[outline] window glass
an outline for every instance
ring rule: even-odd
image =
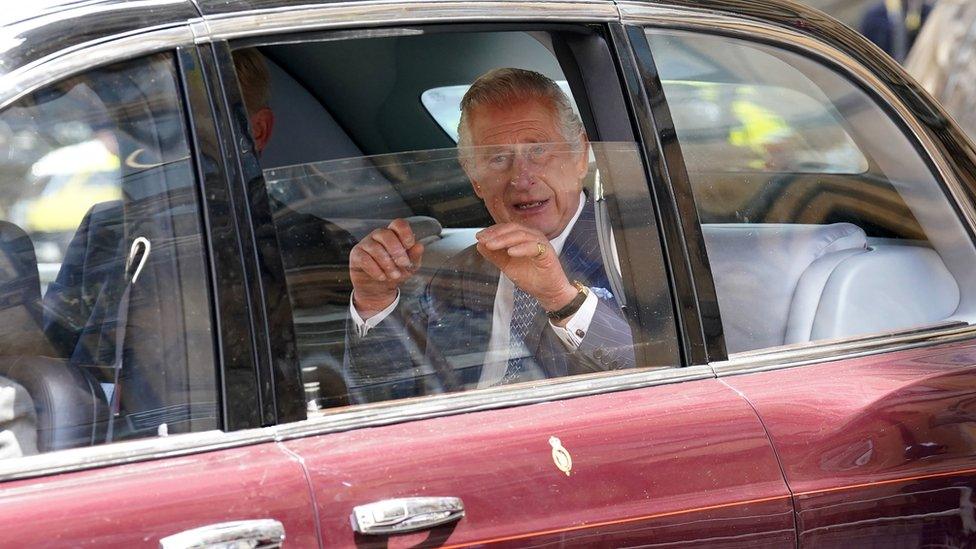
[[[670,106],[698,209],[720,308],[728,351],[737,352],[970,320],[976,312],[976,295],[971,291],[976,258],[968,232],[923,156],[888,114],[868,94],[835,71],[804,57],[769,46],[731,38],[649,29],[648,36]]]
[[[867,161],[841,126],[830,104],[792,89],[765,85],[702,81],[693,77],[687,80],[664,80],[662,84],[667,95],[684,153],[689,163],[703,170],[823,173],[862,173],[868,168]]]
[[[525,33],[450,33],[245,48],[234,51],[235,63],[268,190],[294,318],[309,410],[550,380],[574,375],[600,374],[637,367],[633,314],[626,309],[623,280],[632,276],[646,286],[667,284],[633,272],[613,244],[635,226],[611,231],[615,189],[632,184],[647,193],[636,143],[588,143],[574,104],[558,83],[565,80],[544,35]],[[456,144],[461,99],[476,80],[486,74],[479,85],[490,100],[468,112],[467,138]],[[265,78],[251,65],[256,54],[266,66],[271,92],[264,103],[255,89]],[[273,114],[275,122],[271,136],[264,140],[255,122]],[[317,143],[303,152],[291,146],[297,135]],[[345,71],[355,51],[357,71]],[[545,312],[562,313],[550,321]]]
[[[567,281],[581,281],[595,297],[594,318],[576,328],[575,340],[551,327],[535,297],[527,307],[516,306],[517,287],[475,248],[482,229],[497,225],[491,220],[471,220],[467,227],[446,228],[437,218],[458,219],[453,207],[464,208],[473,184],[458,162],[458,149],[441,149],[330,161],[266,170],[270,196],[301,195],[301,200],[280,204],[275,219],[299,341],[298,346],[312,409],[490,387],[506,384],[635,367],[633,336],[605,265],[618,277],[620,262],[600,249],[592,185],[608,185],[612,172],[639,174],[640,158],[634,143],[593,143],[593,157],[619,167],[600,171],[595,161],[589,165],[589,176],[578,214],[557,244]],[[394,307],[367,319],[383,318],[376,326],[353,317],[349,306],[355,272],[350,272],[350,252],[361,240],[375,247],[378,231],[387,228],[393,219],[373,216],[369,205],[392,191],[407,202],[428,204],[425,214],[400,217],[424,251],[417,253],[416,269],[399,267],[405,274]],[[535,143],[536,150],[476,146],[466,151],[487,173],[484,178],[508,177],[513,155],[542,155],[532,161],[555,166],[569,153],[566,143]],[[519,346],[512,342],[511,326],[497,326],[523,314],[528,341]],[[536,246],[547,239],[530,240],[531,254],[539,253]],[[509,367],[512,356],[519,364]]]
[[[33,93],[0,113],[0,169],[4,175],[0,193],[0,317],[0,391],[13,398],[1,398],[0,453],[10,456],[98,444],[111,441],[217,428],[213,346],[197,196],[173,59],[163,54],[97,69]]]

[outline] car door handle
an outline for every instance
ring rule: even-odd
[[[464,518],[464,505],[459,497],[412,497],[409,498],[390,499],[354,507],[351,519],[353,530],[361,534],[378,535],[409,532],[430,528]]]
[[[285,538],[285,532],[282,523],[273,519],[257,519],[213,524],[202,527],[184,531],[161,539],[159,545],[161,549],[191,549],[245,547],[260,549],[276,549],[281,547]]]

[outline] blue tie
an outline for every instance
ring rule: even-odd
[[[509,356],[507,370],[500,384],[518,382],[522,372],[522,362],[529,354],[525,342],[525,337],[532,322],[540,308],[537,300],[516,286],[514,293],[514,303],[510,327]]]

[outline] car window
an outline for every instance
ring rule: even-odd
[[[969,322],[976,312],[976,295],[970,290],[976,259],[969,234],[924,156],[878,102],[838,72],[815,61],[781,49],[733,38],[649,29],[647,34],[669,103],[699,215],[720,308],[727,346],[730,353],[958,322]]]
[[[207,280],[195,180],[172,55],[161,54],[95,69],[34,92],[0,112],[0,166],[5,178],[0,193],[0,318],[0,393],[7,395],[0,410],[0,453],[10,456],[215,428],[217,423],[215,375]]]
[[[244,102],[262,95],[252,89],[266,78],[254,74],[250,56],[261,56],[272,88],[265,104],[247,104],[252,132],[264,172],[292,309],[309,410],[537,382],[584,374],[600,374],[639,367],[635,341],[636,316],[628,305],[624,279],[664,288],[667,282],[634,272],[615,244],[635,227],[614,226],[615,190],[625,184],[646,187],[638,148],[633,142],[592,142],[586,139],[576,105],[564,91],[565,76],[544,40],[531,33],[434,34],[265,46],[234,51]],[[469,132],[456,143],[461,99],[473,84],[490,80],[511,95],[465,121]],[[275,127],[266,141],[261,131],[261,119],[272,113]],[[525,92],[527,81],[564,101]],[[300,152],[295,136],[317,145]],[[657,364],[676,365],[678,360],[661,356]],[[354,50],[358,69],[346,73]],[[667,319],[667,308],[658,308],[660,319]]]

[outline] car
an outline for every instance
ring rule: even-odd
[[[950,118],[902,69],[852,30],[816,11],[785,0],[306,1],[262,0],[43,1],[0,14],[0,265],[0,545],[156,547],[615,546],[965,546],[976,538],[976,246],[976,150]],[[580,179],[597,244],[592,252],[607,281],[586,289],[625,321],[623,346],[594,345],[590,371],[572,369],[508,382],[465,319],[492,305],[499,277],[470,284],[437,346],[412,319],[430,307],[430,295],[493,220],[469,169],[492,151],[457,143],[460,99],[479,76],[504,66],[532,71],[565,90],[590,140]],[[398,289],[403,316],[390,316],[368,362],[353,354],[357,339],[349,258],[356,244],[395,219],[404,219],[425,249],[418,272]],[[60,193],[67,225],[64,251],[41,261],[57,274],[41,289],[34,241],[48,230],[16,223],[41,207],[31,173],[47,158],[64,158],[57,173],[88,172],[92,160],[63,154],[95,139],[112,158],[98,199]],[[518,150],[526,162],[566,153],[556,142]]]

